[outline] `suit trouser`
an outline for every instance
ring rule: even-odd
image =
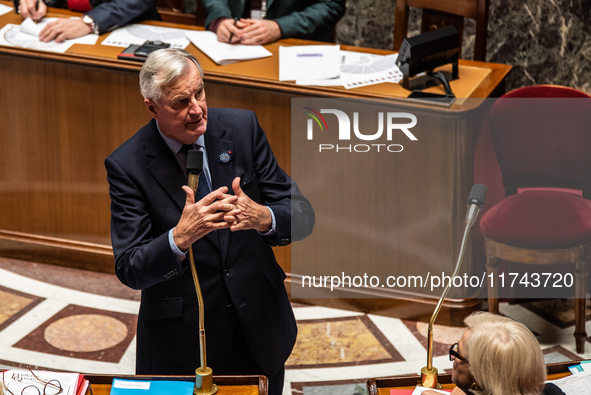
[[[239,324],[238,317],[232,305],[225,307],[232,310],[234,313],[227,314],[234,317],[233,324],[235,329],[233,334],[232,342],[231,352],[227,359],[225,359],[223,366],[213,368],[214,375],[264,375],[269,379],[268,395],[281,395],[283,391],[285,369],[283,368],[278,372],[272,375],[266,374],[258,365],[247,343]]]

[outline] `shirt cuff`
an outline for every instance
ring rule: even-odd
[[[271,215],[272,219],[272,226],[270,230],[266,232],[257,232],[263,236],[272,236],[276,234],[276,221],[275,216],[273,211],[270,207],[266,206],[265,206],[269,211]]]
[[[173,229],[169,230],[168,237],[170,247],[177,260],[179,263],[185,260],[186,258],[186,253],[180,250],[176,245],[174,241],[173,234],[174,227]]]

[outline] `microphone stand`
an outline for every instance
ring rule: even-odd
[[[455,278],[458,275],[466,248],[469,233],[477,217],[480,210],[483,206],[486,195],[486,187],[477,183],[472,189],[468,199],[469,208],[466,216],[464,233],[457,262],[451,279]],[[433,326],[441,308],[444,300],[451,287],[451,280],[450,280],[444,290],[438,302],[430,320],[428,327],[428,336],[427,365],[421,369],[421,377],[420,386],[430,388],[441,388],[437,376],[438,370],[433,365]]]
[[[194,395],[212,395],[217,393],[218,389],[217,385],[213,383],[213,376],[212,369],[207,367],[206,348],[204,321],[204,303],[195,263],[192,246],[189,249],[189,254],[190,266],[198,300],[199,318],[199,333],[200,355],[200,366],[195,371],[195,384],[193,392]],[[202,167],[203,155],[201,151],[193,149],[188,152],[187,166],[188,176],[188,185],[193,191],[196,194]]]

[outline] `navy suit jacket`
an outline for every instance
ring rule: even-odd
[[[89,0],[93,8],[87,13],[98,25],[100,34],[107,32],[128,24],[137,23],[146,20],[159,20],[161,19],[156,10],[156,0]]]
[[[296,339],[297,327],[284,285],[285,274],[276,261],[271,246],[285,245],[311,234],[314,223],[314,213],[310,204],[285,172],[279,167],[254,113],[243,110],[209,108],[205,141],[213,187],[227,186],[230,192],[234,177],[240,176],[243,191],[252,199],[271,208],[276,216],[276,235],[267,238],[252,230],[231,232],[227,229],[213,232],[194,243],[193,250],[205,304],[208,365],[216,372],[216,366],[223,366],[236,331],[241,331],[260,368],[269,375],[279,372],[290,354]],[[187,260],[179,264],[169,245],[168,232],[179,220],[186,198],[181,186],[186,184],[186,177],[157,130],[156,124],[153,120],[118,148],[105,160],[111,196],[111,230],[117,277],[129,287],[142,290],[137,330],[137,374],[192,374],[199,365],[198,326],[198,309],[195,290]],[[219,154],[225,151],[231,152],[231,161],[226,164],[219,162]]]
[[[93,8],[86,13],[98,24],[100,34],[107,32],[128,24],[140,22],[146,20],[159,20],[161,19],[156,9],[156,0],[90,0],[90,4]],[[67,0],[44,0],[47,5],[51,7],[68,8],[68,4]]]

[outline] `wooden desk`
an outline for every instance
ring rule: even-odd
[[[397,389],[414,389],[420,380],[420,376],[410,376],[406,377],[386,378],[375,378],[367,380],[367,388],[369,395],[390,395],[390,390]],[[556,380],[571,374],[567,367],[580,363],[580,361],[572,361],[570,362],[547,364],[548,380]],[[442,385],[442,389],[446,389],[449,390],[455,387],[451,379],[451,374],[439,374],[438,379]]]
[[[109,227],[110,215],[108,189],[103,161],[117,147],[150,119],[138,88],[138,74],[141,64],[116,58],[122,48],[99,45],[106,35],[95,45],[74,45],[65,55],[0,45],[0,107],[4,111],[0,126],[0,252],[2,256],[22,258],[106,272],[114,272]],[[197,56],[204,69],[208,105],[212,107],[236,107],[255,110],[281,166],[289,173],[291,169],[290,99],[323,97],[358,98],[388,103],[402,103],[408,92],[397,84],[382,84],[358,88],[299,86],[291,82],[278,82],[278,46],[310,43],[297,40],[282,40],[266,47],[275,55],[268,58],[222,66],[216,65],[191,44],[186,49]],[[473,151],[476,135],[465,136],[448,152],[432,147],[437,155],[454,157],[452,166],[459,172],[451,175],[454,193],[440,203],[442,208],[455,213],[438,233],[453,240],[458,238],[458,223],[463,221],[463,209],[473,178]],[[504,79],[510,70],[510,66],[460,60],[460,79],[450,83],[457,97],[484,98],[501,94],[504,90]],[[390,314],[394,300],[389,299],[347,303],[344,307]],[[278,260],[291,279],[290,247],[275,249]],[[20,23],[20,16],[11,13],[0,16],[0,25]],[[354,51],[384,54],[392,52],[361,48],[343,47]],[[48,16],[73,15],[65,10],[51,9]],[[473,308],[477,301],[461,301],[456,307]],[[150,22],[157,25],[195,29],[199,27]],[[431,315],[433,301],[426,301],[425,307],[424,315]],[[461,114],[463,105],[459,104],[445,111]],[[406,211],[408,201],[399,201],[397,209]],[[430,109],[428,105],[413,104],[413,108]],[[449,180],[424,180],[440,185]],[[448,246],[451,256],[459,246]],[[408,191],[416,196],[424,195],[423,191]],[[405,312],[396,311],[397,316],[403,317]],[[12,5],[4,0],[0,0],[1,4]],[[440,139],[450,139],[442,133]]]
[[[268,381],[265,376],[214,376],[213,381],[218,387],[217,395],[267,395]],[[109,395],[111,390],[111,385],[114,378],[118,378],[128,380],[161,380],[194,382],[194,377],[188,376],[159,376],[155,377],[149,376],[123,376],[101,375],[86,375],[90,382],[93,395]],[[87,395],[91,392],[87,391]]]

